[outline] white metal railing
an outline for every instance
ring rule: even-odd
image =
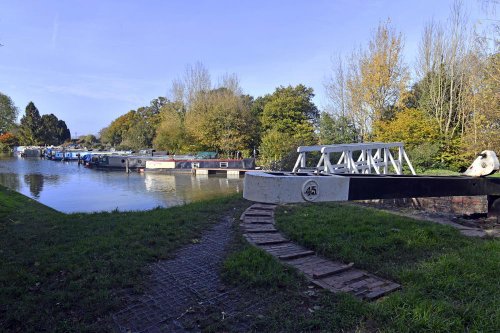
[[[361,143],[330,145],[304,146],[298,147],[297,151],[299,155],[292,172],[311,171],[318,173],[341,174],[386,174],[395,173],[399,175],[403,175],[403,166],[405,162],[412,174],[416,174],[414,169],[404,149],[404,144],[400,142],[385,143],[376,142],[372,143]],[[307,153],[320,152],[321,156],[315,168],[307,168]],[[335,162],[331,161],[331,153],[341,153],[340,158]],[[393,156],[392,150],[396,152]],[[359,154],[357,158],[353,157]]]

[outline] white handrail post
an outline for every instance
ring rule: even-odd
[[[388,151],[388,148],[384,148],[384,174],[387,174],[388,172],[388,153],[387,155]]]
[[[403,155],[405,159],[405,160],[409,167],[413,175],[416,175],[416,173],[407,155],[405,151],[403,151]]]

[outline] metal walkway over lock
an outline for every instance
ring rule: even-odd
[[[292,172],[317,172],[333,174],[385,174],[394,173],[399,175],[403,175],[403,167],[405,162],[413,176],[416,174],[414,169],[404,149],[404,144],[400,142],[388,143],[376,143],[363,143],[332,145],[308,146],[302,146],[298,147],[297,151],[299,155]],[[320,153],[322,154],[315,168],[307,168],[307,153]],[[337,162],[332,162],[333,153],[341,154]],[[393,156],[393,151],[398,155]]]

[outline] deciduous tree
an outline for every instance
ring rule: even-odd
[[[404,44],[402,34],[395,31],[388,21],[379,25],[367,48],[353,51],[347,61],[347,65],[340,59],[325,87],[333,108],[333,113],[348,116],[354,123],[360,134],[361,141],[370,140],[371,136],[372,122],[379,120],[385,120],[393,117],[401,95],[405,91],[409,78],[408,68],[403,61],[402,53]]]
[[[0,92],[0,134],[6,133],[12,129],[15,125],[16,120],[18,113],[18,109],[14,104],[10,97]]]
[[[334,144],[353,143],[358,142],[358,132],[352,121],[346,116],[336,115],[332,116],[326,112],[322,112],[320,117],[319,126],[319,143],[325,145],[330,144]]]
[[[314,144],[316,141],[314,130],[314,126],[318,120],[319,112],[312,100],[314,96],[312,88],[308,88],[303,85],[299,85],[295,87],[290,86],[277,88],[273,94],[268,96],[262,112],[261,122],[263,131],[262,138],[262,143],[260,149],[260,156],[263,162],[269,165],[276,165],[280,164],[284,167],[286,166],[275,158],[282,159],[289,155],[284,151],[286,150],[293,155],[297,146]],[[279,137],[284,142],[272,142]]]

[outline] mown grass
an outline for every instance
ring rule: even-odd
[[[420,175],[439,176],[457,176],[462,175],[458,172],[445,169],[428,169],[421,173],[416,173]]]
[[[294,270],[281,264],[273,257],[262,250],[248,245],[243,245],[226,259],[223,271],[223,277],[226,282],[235,285],[260,298],[266,300],[266,306],[261,315],[254,319],[251,326],[251,331],[264,332],[299,332],[322,331],[329,332],[349,330],[359,324],[368,313],[369,309],[368,305],[347,294],[334,295],[325,291],[319,291],[310,289],[305,279]]]
[[[357,324],[369,323],[377,329],[389,332],[500,332],[500,285],[498,277],[500,270],[500,242],[496,240],[482,240],[463,236],[456,230],[449,227],[411,219],[372,209],[349,205],[329,204],[291,206],[279,209],[277,215],[277,225],[292,239],[328,257],[353,263],[357,266],[397,281],[403,285],[403,290],[392,294],[377,302],[369,304],[369,308],[359,307],[364,319]]]
[[[110,331],[109,314],[121,304],[117,292],[126,288],[139,288],[145,278],[147,263],[171,256],[175,249],[197,239],[202,231],[218,220],[224,214],[246,204],[238,195],[166,209],[158,209],[142,212],[108,212],[88,214],[63,214],[17,193],[0,186],[0,326],[2,331],[18,331],[22,332],[39,331],[61,332]]]

